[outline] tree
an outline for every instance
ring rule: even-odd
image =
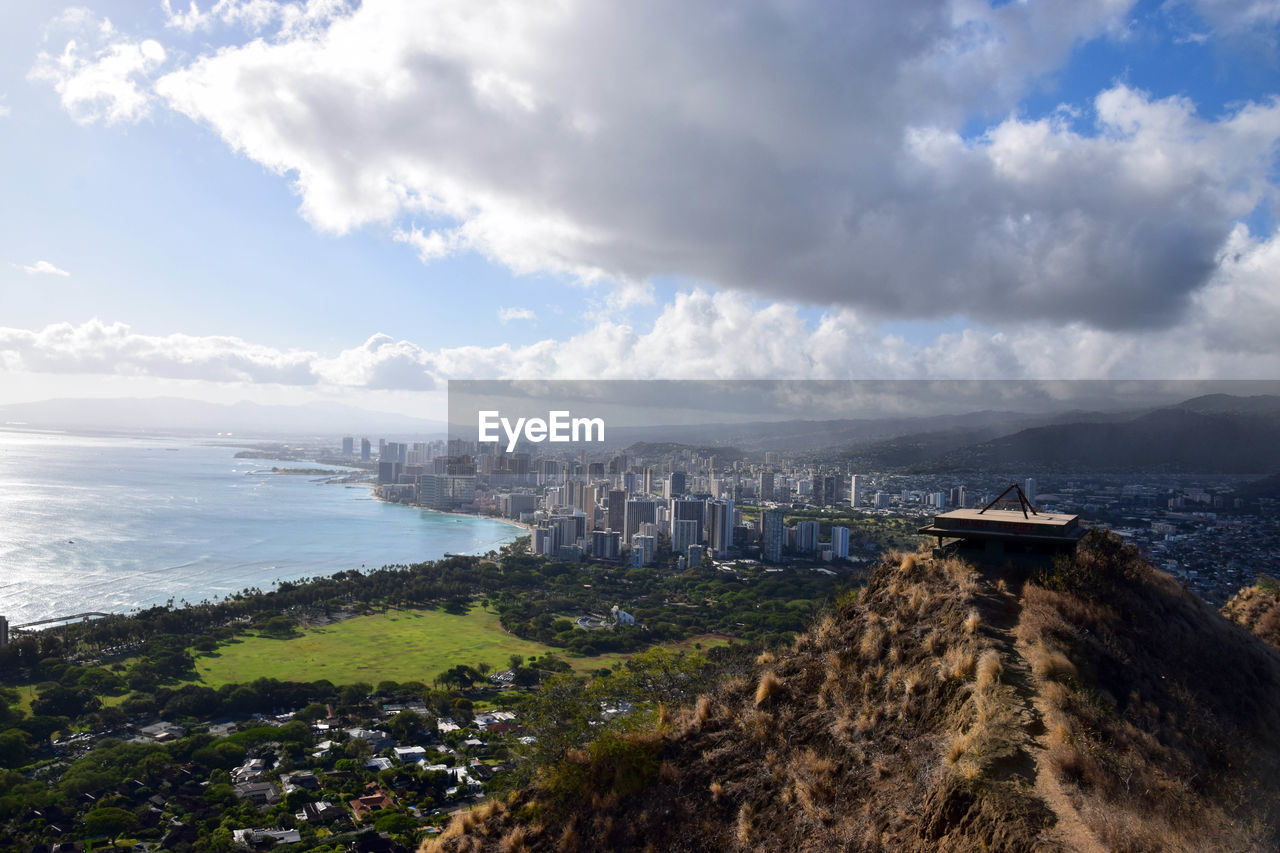
[[[88,812],[83,820],[83,832],[90,837],[105,836],[113,840],[121,834],[134,831],[140,826],[134,814],[121,808],[107,806],[96,808]]]

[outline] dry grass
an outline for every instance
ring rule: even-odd
[[[1027,657],[1033,673],[1036,677],[1047,680],[1052,680],[1067,677],[1073,677],[1077,675],[1076,667],[1065,654],[1041,641],[1033,644],[1028,651]]]
[[[570,820],[562,832],[558,840],[556,850],[560,853],[577,853],[581,846],[581,839],[578,833],[576,825],[576,820]]]
[[[782,687],[782,682],[771,669],[763,674],[757,687],[755,695],[755,705],[759,706],[766,702],[776,695]]]
[[[736,830],[735,835],[739,844],[746,846],[752,842],[754,834],[753,828],[754,810],[750,804],[744,804],[739,811],[736,821]]]
[[[709,789],[713,802],[719,803],[724,798],[724,787],[719,781],[714,781],[709,784]]]
[[[868,626],[860,641],[859,650],[862,657],[869,660],[875,659],[880,656],[885,639],[885,632],[877,623]]]
[[[758,655],[756,659],[756,665],[772,665],[776,660],[776,655],[771,650],[765,650]]]
[[[980,615],[976,609],[970,609],[964,622],[964,629],[967,634],[975,634],[981,623],[981,619]]]
[[[967,680],[973,671],[975,664],[975,653],[971,646],[951,646],[937,662],[940,677],[946,680]]]
[[[975,683],[978,691],[983,692],[998,682],[1004,668],[999,652],[994,649],[987,649],[982,654],[977,662]]]
[[[700,727],[704,726],[710,720],[712,712],[712,701],[710,697],[706,695],[701,695],[698,699],[695,705],[693,720],[694,725]]]
[[[528,849],[526,839],[528,834],[526,830],[523,826],[517,825],[510,830],[502,839],[499,846],[502,853],[523,853]]]

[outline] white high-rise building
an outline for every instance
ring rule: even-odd
[[[850,486],[850,505],[856,507],[861,504],[863,496],[862,487],[863,489],[863,483],[860,475],[852,475]]]
[[[687,554],[689,545],[700,544],[700,526],[698,521],[694,519],[677,519],[672,522],[672,552],[678,554]]]
[[[832,557],[839,559],[847,559],[849,554],[849,546],[850,532],[847,527],[840,526],[836,526],[831,528],[831,543]]]
[[[1036,480],[1032,477],[1026,478],[1024,489],[1024,493],[1028,501],[1034,505],[1036,501]]]
[[[817,521],[799,521],[796,526],[796,550],[801,553],[813,553],[817,552],[819,524]]]

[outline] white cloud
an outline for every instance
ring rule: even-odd
[[[915,342],[888,333],[850,309],[832,309],[815,318],[794,304],[756,300],[740,292],[695,290],[678,294],[646,328],[603,319],[573,337],[530,344],[436,348],[379,334],[335,354],[279,349],[226,336],[142,335],[121,324],[59,324],[33,331],[0,327],[0,370],[25,373],[99,374],[291,386],[333,391],[423,392],[439,389],[446,379],[748,379],[1011,378],[1015,379],[1272,378],[1280,374],[1274,331],[1280,324],[1280,232],[1265,240],[1253,238],[1242,225],[1232,232],[1206,287],[1195,295],[1189,317],[1170,328],[1112,332],[1077,322],[1062,325],[1037,321],[995,330],[970,328]]]
[[[1274,27],[1280,23],[1280,0],[1190,0],[1191,4],[1203,17],[1217,28],[1230,32],[1239,32],[1252,29],[1260,31],[1268,27]]]
[[[1080,322],[1095,328],[1166,327],[1179,321],[1235,225],[1274,190],[1267,180],[1280,131],[1280,106],[1267,101],[1206,120],[1185,99],[1157,99],[1121,84],[1043,121],[1011,115],[978,140],[958,135],[974,118],[1007,115],[1037,83],[1058,69],[1081,40],[1124,35],[1131,0],[999,5],[967,0],[843,4],[746,2],[735,5],[435,2],[428,11],[407,0],[372,0],[300,33],[256,40],[204,56],[162,77],[156,88],[173,108],[215,129],[230,146],[295,182],[304,216],[318,228],[337,233],[380,222],[428,262],[455,252],[478,251],[520,273],[551,272],[641,293],[651,277],[673,274],[774,298],[847,306],[884,316],[946,316],[958,310],[987,322]],[[249,8],[223,1],[207,13]]]
[[[504,307],[498,309],[498,318],[500,323],[506,324],[514,320],[536,320],[536,313],[530,309],[519,307]]]
[[[6,371],[45,373],[78,373],[147,376],[227,382],[269,382],[296,385],[313,385],[317,379],[310,368],[314,355],[295,351],[282,351],[226,336],[201,337],[179,334],[152,336],[138,334],[122,323],[107,324],[95,319],[78,325],[64,323],[51,325],[36,331],[0,327],[0,363]]]
[[[43,260],[39,260],[32,265],[14,265],[19,267],[29,275],[42,274],[53,275],[65,277],[71,276],[69,272],[59,268],[47,261]]]
[[[189,0],[183,9],[179,0],[176,9],[172,0],[163,0],[162,5],[166,18],[166,26],[189,33],[199,30],[208,30],[216,24],[231,27],[239,27],[256,33],[273,26],[278,27],[278,34],[286,37],[307,32],[339,15],[349,12],[349,4],[344,0],[307,0],[303,2],[278,2],[274,0],[218,0],[207,4],[203,10],[197,0]]]
[[[119,34],[108,19],[97,21],[87,9],[74,8],[66,11],[50,25],[51,32],[74,31],[77,37],[68,41],[62,51],[55,55],[42,50],[29,74],[30,79],[49,81],[59,95],[63,106],[75,121],[84,124],[102,121],[108,124],[137,121],[149,113],[152,98],[149,79],[166,60],[166,52],[160,43],[151,39],[133,41]]]

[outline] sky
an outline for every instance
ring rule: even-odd
[[[169,395],[219,402],[299,403],[324,400],[424,417],[439,416],[448,379],[1280,378],[1280,238],[1276,213],[1280,130],[1280,0],[1076,0],[1065,2],[739,0],[733,4],[343,0],[105,0],[80,7],[28,1],[4,10],[0,51],[0,404],[57,397]]]

